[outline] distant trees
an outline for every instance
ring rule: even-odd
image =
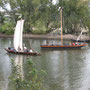
[[[4,15],[5,14],[0,12],[0,25],[2,25],[3,24],[5,20]]]
[[[89,31],[90,29],[90,24],[89,26],[90,22],[90,10],[89,3],[88,5],[89,0],[85,1],[86,0],[59,0],[59,6],[62,6],[63,8],[63,13],[64,25],[64,29],[67,30],[68,33],[76,33],[81,29],[79,28],[84,28],[88,27]]]
[[[88,4],[89,0],[87,0],[87,2],[84,0],[58,0],[58,3],[54,5],[53,6],[52,0],[6,0],[8,1],[4,0],[0,0],[1,7],[10,15],[10,19],[13,23],[14,25],[18,19],[18,17],[21,13],[22,15],[22,16],[25,20],[25,32],[31,33],[29,32],[35,33],[39,33],[39,34],[43,33],[47,33],[51,31],[52,30],[54,29],[52,28],[56,28],[60,27],[60,17],[58,9],[59,6],[63,7],[63,30],[68,33],[77,33],[78,31],[81,27],[86,27],[84,28],[88,27],[90,30],[90,8]],[[11,10],[8,10],[6,6],[8,3],[10,6]]]

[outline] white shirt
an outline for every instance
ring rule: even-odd
[[[30,51],[31,52],[33,52],[31,48]]]

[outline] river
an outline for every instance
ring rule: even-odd
[[[30,40],[24,39],[24,44],[25,42],[28,48],[29,46],[29,41],[30,41],[31,45],[34,49],[42,54],[41,56],[29,56],[30,59],[34,62],[37,69],[41,70],[41,69],[46,71],[47,73],[47,74],[44,81],[44,86],[46,89],[47,90],[90,90],[90,44],[88,44],[88,46],[81,49],[73,50],[42,50],[40,47],[41,44],[44,43],[48,42],[47,40],[35,39],[28,39]],[[12,68],[11,65],[11,59],[13,58],[16,62],[17,63],[24,64],[27,56],[17,55],[6,54],[8,53],[3,49],[6,48],[9,46],[13,46],[13,42],[12,38],[0,38],[0,90],[7,90],[9,81],[8,77],[10,76]],[[60,41],[58,40],[49,40],[49,43],[60,43]],[[22,77],[25,77],[23,76],[24,74],[23,67],[21,67],[22,69]]]

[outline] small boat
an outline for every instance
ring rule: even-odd
[[[23,33],[22,35],[23,31],[24,20],[22,19],[20,20],[18,20],[16,26],[14,34],[13,44],[14,48],[9,47],[4,49],[9,53],[17,54],[28,55],[42,55],[38,53],[34,51],[35,50],[29,51],[32,49],[29,50],[28,48],[26,52],[26,50],[24,50],[23,43]]]
[[[33,52],[28,52],[18,51],[10,50],[5,48],[5,50],[9,53],[11,53],[19,55],[32,55],[35,56],[33,55],[37,56],[42,54],[40,54],[35,52],[31,53]]]
[[[71,44],[73,45],[41,45],[41,48],[46,48],[59,49],[78,49],[82,47],[86,46],[86,44],[79,44],[81,45],[77,44],[79,45],[75,45]]]
[[[47,45],[41,45],[42,50],[43,48],[47,48],[50,49],[48,48],[57,49],[57,48],[60,49],[76,49],[77,48],[78,49],[87,45],[88,44],[83,43],[79,44],[81,43],[74,43],[66,45],[63,44],[63,39],[62,26],[62,7],[59,7],[60,12],[61,24],[61,45],[51,45],[45,44]]]
[[[83,42],[90,43],[90,39],[84,40],[78,40],[78,41],[75,39],[70,39],[74,42]]]
[[[89,43],[90,41],[90,39],[86,39],[86,40],[81,39],[82,33],[83,35],[83,29],[80,34],[77,38],[78,39],[71,39],[72,41],[77,42],[85,42]]]

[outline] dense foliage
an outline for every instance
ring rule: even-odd
[[[16,22],[18,19],[18,15],[19,17],[20,13],[25,20],[24,32],[30,33],[41,34],[47,33],[55,29],[60,28],[60,12],[58,10],[58,6],[63,7],[63,31],[67,33],[76,33],[82,29],[80,28],[88,28],[90,31],[90,1],[88,0],[57,0],[57,3],[55,4],[52,3],[53,0],[6,0],[0,0],[0,7],[1,7],[5,10],[5,14],[9,15],[9,17],[4,16],[0,14],[0,32],[5,33],[7,33],[7,26],[6,29],[1,27],[3,26],[3,27],[7,25],[8,27],[7,23],[12,26],[9,27],[15,27]],[[7,5],[9,5],[11,9],[9,11],[6,6]],[[13,33],[12,28],[8,31],[9,33]],[[12,24],[9,23],[12,22]],[[7,19],[8,18],[8,21]]]

